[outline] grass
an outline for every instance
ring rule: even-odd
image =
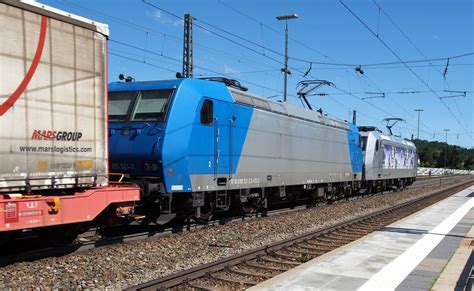
[[[299,255],[294,259],[298,262],[301,263],[305,263],[313,259],[313,257],[307,254],[303,253]]]

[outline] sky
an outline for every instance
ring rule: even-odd
[[[42,3],[109,25],[110,32],[109,49],[109,81],[115,81],[120,73],[132,76],[138,81],[174,79],[176,72],[182,72],[183,22],[182,17],[189,12],[193,17],[194,77],[221,76],[238,80],[253,94],[277,100],[283,100],[283,75],[285,22],[276,20],[277,15],[297,14],[299,18],[288,21],[289,36],[288,49],[290,75],[288,79],[288,102],[303,106],[297,95],[299,82],[306,79],[330,81],[332,86],[323,86],[315,91],[318,95],[307,97],[313,108],[321,108],[329,116],[352,121],[352,111],[357,110],[357,125],[372,125],[385,130],[384,118],[395,117],[405,119],[393,127],[393,133],[406,138],[417,137],[418,114],[414,109],[424,109],[420,114],[420,139],[440,141],[469,148],[474,147],[474,75],[474,5],[472,0],[333,0],[88,0],[41,0]]]

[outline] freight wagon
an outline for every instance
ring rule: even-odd
[[[110,206],[124,216],[133,209],[133,202],[139,198],[136,188],[111,185],[108,178],[107,101],[107,50],[108,26],[31,1],[0,0],[0,222],[0,236],[4,236],[14,230],[84,222],[92,220]]]

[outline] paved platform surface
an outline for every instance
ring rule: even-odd
[[[472,226],[466,237],[462,241],[460,245],[442,272],[440,276],[432,288],[433,291],[454,290],[472,290],[472,282],[470,282],[471,286],[467,287],[466,280],[473,273],[474,259],[474,226]]]
[[[299,266],[249,289],[252,290],[430,290],[438,279],[444,276],[443,271],[460,246],[464,239],[472,241],[474,237],[469,232],[474,223],[474,185],[448,198],[388,226],[383,229]],[[456,270],[461,274],[451,274],[450,286],[462,285],[463,278],[473,259],[471,255],[465,262],[469,265],[459,268],[455,262]],[[448,285],[438,285],[440,291]],[[454,287],[447,290],[462,289]]]

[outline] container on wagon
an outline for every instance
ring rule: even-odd
[[[66,13],[56,9],[39,4],[33,1],[0,0],[0,192],[28,192],[41,189],[54,189],[100,186],[108,186],[108,168],[106,102],[107,90],[106,57],[108,26]]]

